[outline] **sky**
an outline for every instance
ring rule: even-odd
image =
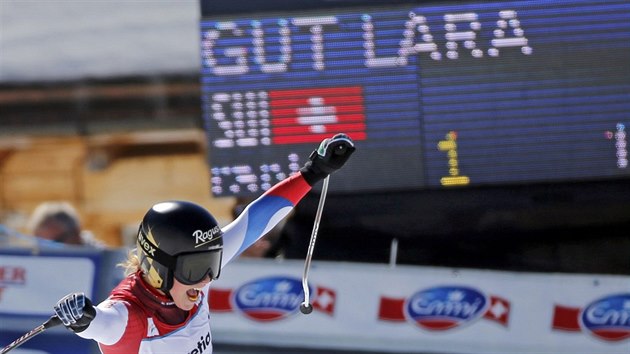
[[[198,0],[0,0],[0,83],[66,80],[161,73],[191,73],[199,70],[199,23],[200,13]]]

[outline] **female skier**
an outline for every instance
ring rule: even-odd
[[[247,206],[238,218],[222,229],[211,214],[202,207],[186,201],[169,201],[156,204],[144,215],[137,237],[137,252],[130,255],[126,265],[128,275],[111,292],[107,299],[95,307],[83,293],[72,293],[59,300],[53,310],[65,326],[83,338],[96,340],[103,354],[124,354],[137,353],[148,354],[171,353],[212,354],[208,292],[210,282],[219,277],[222,267],[261,237],[287,215],[316,183],[343,166],[355,149],[352,139],[343,134],[337,134],[333,138],[324,140],[299,172],[277,184]]]

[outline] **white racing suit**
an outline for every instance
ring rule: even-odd
[[[181,310],[167,297],[159,293],[142,279],[141,273],[137,272],[128,276],[113,290],[108,298],[96,307],[96,316],[87,329],[77,334],[81,337],[97,341],[103,354],[171,354],[175,353],[188,354],[212,354],[209,305],[209,284],[203,288],[194,308],[189,311]],[[238,218],[223,228],[223,251],[222,266],[224,266],[280,222],[311,189],[300,172],[280,182],[247,206]]]

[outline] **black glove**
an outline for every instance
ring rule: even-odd
[[[350,156],[355,150],[354,144],[350,137],[344,134],[336,134],[335,137],[324,139],[321,143],[318,149],[312,152],[307,163],[300,170],[305,179],[310,186],[325,178],[330,174],[343,166]]]
[[[84,331],[95,317],[96,311],[90,300],[86,297],[84,293],[72,293],[67,295],[63,298],[54,306],[54,310],[57,316],[66,327],[77,333]]]

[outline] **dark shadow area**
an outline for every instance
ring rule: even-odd
[[[628,180],[527,185],[377,193],[368,193],[357,195],[328,195],[320,224],[314,259],[326,260],[389,263],[392,240],[398,240],[397,263],[404,264],[528,271],[623,274],[630,274],[630,184]],[[303,258],[306,252],[320,195],[314,191],[301,202],[283,230],[283,239],[286,258]]]

